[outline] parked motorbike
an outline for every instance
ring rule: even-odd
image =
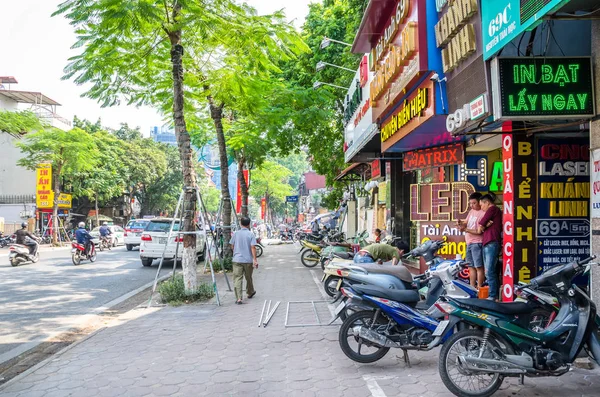
[[[315,267],[319,262],[321,258],[321,253],[325,248],[330,247],[329,250],[340,252],[347,252],[350,248],[350,244],[343,242],[344,237],[344,233],[334,233],[329,235],[318,243],[314,243],[308,240],[308,239],[300,241],[302,247],[300,252],[301,252],[300,258],[303,265],[310,268]]]
[[[101,236],[100,239],[99,247],[100,251],[103,251],[106,247],[106,249],[111,250],[112,244],[110,237],[106,236]]]
[[[74,241],[72,243],[72,251],[71,249],[72,257],[72,261],[75,266],[80,265],[82,260],[86,259],[93,263],[97,260],[97,255],[94,243],[90,244],[90,252],[86,256],[85,249],[85,245],[78,243]]]
[[[0,248],[3,248],[14,243],[15,241],[15,236],[14,234],[9,236],[4,236],[2,232],[0,232]]]
[[[261,238],[259,237],[256,238],[257,245],[255,246],[256,250],[256,256],[258,257],[262,256],[264,248],[264,247],[261,242]]]
[[[449,337],[440,352],[439,369],[443,383],[456,396],[489,397],[499,389],[505,377],[520,377],[522,382],[524,377],[557,376],[565,374],[583,349],[600,365],[600,318],[597,314],[595,305],[587,294],[573,283],[573,279],[588,271],[595,256],[581,261],[555,266],[524,285],[517,286],[516,290],[532,290],[545,289],[558,299],[560,308],[557,316],[546,328],[537,332],[528,328],[530,307],[523,302],[499,303],[487,300],[448,298],[446,302],[439,302],[435,305],[449,317],[448,324],[459,322],[469,327]]]
[[[18,244],[14,244],[9,247],[9,260],[10,264],[14,267],[26,262],[30,262],[35,263],[39,261],[39,245],[36,241],[32,251],[30,252],[29,246],[25,245]]]

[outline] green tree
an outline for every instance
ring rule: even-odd
[[[4,132],[16,137],[23,135],[30,132],[34,132],[40,130],[43,126],[41,122],[35,114],[29,111],[21,111],[13,112],[0,110],[0,132]]]
[[[133,141],[143,139],[143,136],[141,132],[139,127],[134,128],[130,128],[127,123],[121,123],[119,129],[113,131],[113,134],[118,138],[125,141]]]
[[[24,155],[16,164],[31,170],[35,170],[38,164],[47,162],[52,163],[54,200],[53,207],[53,224],[58,226],[58,198],[61,191],[60,179],[73,179],[76,175],[94,170],[98,162],[99,152],[93,136],[83,130],[75,128],[69,131],[65,131],[53,128],[48,128],[31,134],[27,134],[23,141],[16,143]],[[52,235],[53,243],[57,244],[57,228],[54,226]]]
[[[293,193],[293,189],[289,184],[289,179],[293,173],[284,166],[268,160],[252,173],[252,181],[250,187],[250,194],[256,201],[260,202],[261,198],[266,197],[268,209],[265,220],[271,211],[270,217],[273,218],[274,213],[282,213],[285,206],[285,198]]]
[[[70,20],[77,33],[77,40],[73,47],[82,49],[81,53],[71,58],[65,70],[65,79],[73,79],[76,83],[89,85],[84,96],[97,100],[104,106],[114,106],[123,100],[129,104],[154,106],[166,113],[171,113],[177,139],[186,194],[186,205],[184,211],[183,232],[195,232],[196,195],[197,183],[187,121],[194,118],[197,109],[195,93],[185,87],[199,83],[183,72],[191,69],[189,53],[202,48],[207,37],[212,37],[212,41],[229,36],[239,21],[235,16],[239,15],[240,7],[227,0],[206,0],[201,2],[184,0],[67,0],[60,4],[54,15],[63,14]],[[197,287],[196,256],[196,237],[189,233],[183,237],[183,266],[186,291],[192,294]]]
[[[164,144],[154,144],[156,149],[153,153],[155,165],[157,168],[155,171],[158,177],[150,181],[143,183],[143,188],[141,193],[142,215],[149,214],[157,214],[162,211],[173,215],[180,194],[183,186],[182,179],[181,163],[178,159],[178,152],[175,146]],[[162,167],[163,155],[166,166],[163,171]]]

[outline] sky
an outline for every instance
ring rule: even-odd
[[[21,0],[2,2],[2,22],[0,26],[0,76],[14,76],[19,83],[10,87],[15,90],[40,92],[61,104],[56,110],[59,115],[71,120],[75,114],[80,118],[86,118],[94,122],[100,117],[103,125],[112,128],[117,128],[122,121],[133,127],[139,126],[144,134],[148,135],[151,127],[164,124],[161,116],[151,108],[140,108],[124,106],[109,108],[102,108],[93,100],[80,97],[85,90],[71,81],[62,81],[63,69],[69,57],[77,54],[77,50],[69,49],[75,40],[75,35],[67,20],[61,16],[51,17],[52,13],[63,0]],[[308,4],[317,0],[293,0],[285,3],[292,3],[282,7],[281,2],[271,0],[247,0],[246,2],[257,9],[260,14],[269,13],[283,8],[289,20],[293,21],[295,26],[300,27],[308,11]]]

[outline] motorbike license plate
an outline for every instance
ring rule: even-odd
[[[158,241],[159,244],[166,244],[167,242],[167,238],[159,238]]]
[[[347,303],[347,301],[343,301],[337,306],[334,312],[336,316],[340,314],[344,309]]]
[[[338,281],[336,288],[336,291],[339,291],[342,285],[343,279],[340,278]]]
[[[432,335],[436,337],[439,336],[441,336],[446,329],[449,323],[448,319],[440,322],[434,331]]]
[[[76,253],[77,250],[76,249],[72,249],[71,251],[72,253]]]

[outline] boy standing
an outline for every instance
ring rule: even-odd
[[[480,205],[481,193],[475,192],[469,196],[469,202],[470,210],[465,222],[459,219],[458,224],[461,231],[466,233],[465,238],[467,246],[466,260],[469,265],[469,272],[470,284],[474,287],[480,288],[483,284],[485,280],[485,276],[483,254],[483,236],[478,227],[481,219],[485,214]]]

